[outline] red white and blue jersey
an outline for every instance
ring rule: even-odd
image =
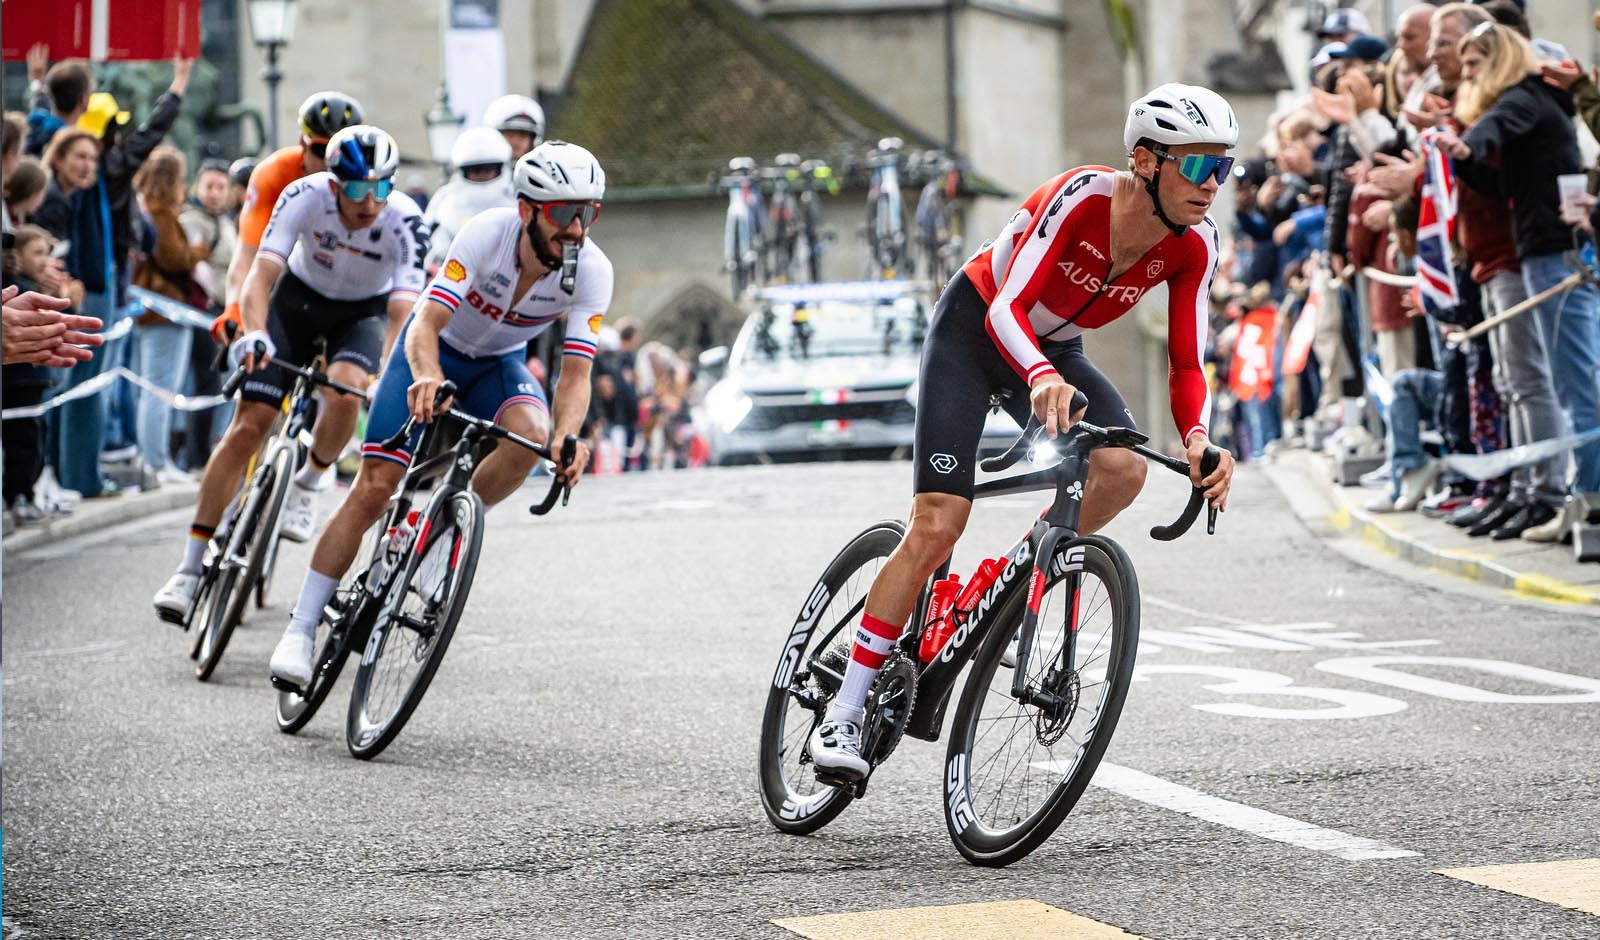
[[[613,264],[593,240],[586,238],[579,252],[575,291],[570,296],[560,289],[560,270],[554,270],[534,282],[521,298],[512,297],[520,268],[519,247],[523,226],[516,208],[492,208],[472,217],[454,238],[444,262],[418,302],[435,301],[450,309],[452,316],[439,337],[457,351],[472,357],[498,356],[518,349],[566,315],[567,321],[563,354],[590,359],[596,354],[601,323],[611,301],[614,282]]]
[[[1110,323],[1129,311],[1155,284],[1169,285],[1169,387],[1173,418],[1185,442],[1194,431],[1207,429],[1211,405],[1209,385],[1202,364],[1208,326],[1209,295],[1219,256],[1219,232],[1209,217],[1180,236],[1165,237],[1117,278],[1111,280],[1110,216],[1116,172],[1107,166],[1088,166],[1069,170],[1046,182],[1030,195],[997,238],[980,249],[963,269],[989,307],[985,327],[1006,361],[1029,384],[1055,371],[1041,350],[1039,341],[1061,342]]]
[[[301,178],[286,187],[275,205],[259,245],[259,253],[274,259],[320,295],[330,300],[361,300],[387,293],[391,300],[407,301],[416,296],[425,282],[423,259],[428,247],[422,213],[411,198],[400,192],[391,193],[373,226],[353,231],[346,228],[339,214],[338,201],[331,184],[338,182],[331,173],[323,172]]]

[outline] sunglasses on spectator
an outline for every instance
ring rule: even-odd
[[[1198,155],[1177,156],[1162,150],[1154,150],[1155,155],[1160,159],[1173,161],[1179,164],[1178,170],[1180,175],[1195,185],[1203,185],[1207,178],[1214,179],[1219,186],[1225,182],[1235,162],[1235,158],[1230,156]]]
[[[317,159],[325,159],[328,139],[309,139],[304,142],[305,148],[311,156]]]
[[[586,229],[592,225],[600,213],[601,207],[600,202],[546,202],[541,204],[544,216],[549,223],[559,230],[567,228],[576,219],[581,221],[582,227]]]
[[[344,196],[351,201],[358,202],[364,201],[369,194],[374,196],[379,202],[386,201],[393,189],[393,179],[376,180],[348,181],[342,182],[341,187]]]

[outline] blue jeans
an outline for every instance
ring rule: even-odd
[[[173,324],[138,325],[132,335],[137,347],[138,375],[167,391],[175,392],[180,389],[189,366],[189,355],[193,332],[190,328]],[[170,463],[169,448],[169,434],[173,409],[166,400],[141,389],[137,414],[137,442],[145,463],[152,469],[161,470]]]
[[[1583,285],[1545,301],[1533,312],[1538,316],[1549,351],[1552,377],[1557,396],[1578,433],[1600,426],[1600,393],[1596,389],[1597,372],[1600,368],[1600,297],[1592,283]],[[1560,253],[1522,258],[1522,275],[1530,297],[1551,287],[1574,272]],[[1600,492],[1600,440],[1574,450],[1577,489],[1581,492]]]
[[[1394,395],[1389,407],[1388,444],[1390,472],[1390,498],[1398,499],[1401,492],[1401,481],[1404,474],[1425,466],[1428,456],[1421,448],[1420,433],[1422,425],[1435,426],[1439,425],[1439,410],[1444,388],[1444,374],[1432,370],[1408,369],[1397,373],[1392,382]]]
[[[100,454],[106,423],[106,389],[99,394],[68,402],[57,409],[53,461],[56,477],[61,486],[91,497],[99,495],[105,483],[100,471]],[[101,346],[90,360],[76,364],[68,370],[57,394],[64,393],[106,371],[108,365]],[[79,310],[82,314],[102,318],[106,331],[114,326],[115,307],[109,294],[86,293]]]

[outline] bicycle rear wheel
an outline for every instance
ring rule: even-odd
[[[263,609],[267,607],[274,575],[281,548],[282,514],[282,506],[286,504],[288,488],[284,486],[284,502],[279,504],[279,510],[269,531],[266,536],[266,557],[260,574],[253,584],[254,601],[256,609]],[[300,442],[295,442],[288,448],[291,454],[290,474],[285,476],[290,479],[293,472],[299,469],[305,459],[309,448]]]
[[[252,591],[261,574],[288,490],[294,454],[290,448],[277,448],[249,483],[244,506],[231,530],[227,546],[216,562],[219,567],[212,607],[201,642],[195,670],[197,679],[206,682],[219,663],[234,630],[241,622]]]
[[[355,678],[347,720],[347,746],[354,757],[367,760],[380,754],[402,729],[424,695],[443,658],[466,602],[481,547],[483,512],[481,499],[469,490],[436,495],[419,521],[414,550],[407,552],[402,572],[396,577],[371,628]]]
[[[1056,695],[1061,705],[1051,710],[1020,702],[1012,693],[1013,670],[1001,662],[1022,624],[1028,591],[1015,591],[999,613],[969,672],[952,728],[945,775],[945,815],[951,838],[962,855],[976,865],[1001,867],[1024,857],[1054,832],[1085,790],[1109,743],[1131,681],[1140,616],[1138,586],[1132,563],[1117,543],[1096,535],[1061,544],[1047,566],[1034,641],[1026,664],[1028,685]],[[1062,670],[1066,638],[1076,630],[1071,668]]]
[[[356,558],[367,560],[367,564],[353,564],[343,576],[330,605],[335,613],[332,617],[325,611],[316,628],[312,678],[307,688],[301,692],[279,689],[277,697],[276,718],[280,732],[293,735],[312,719],[336,683],[351,650],[361,646],[376,605],[361,583],[377,559],[381,537],[388,525],[387,514],[367,530]]]
[[[760,737],[758,769],[763,806],[773,825],[785,833],[804,834],[816,831],[837,817],[853,799],[853,789],[825,785],[816,781],[806,743],[839,688],[867,592],[887,558],[904,537],[904,526],[894,520],[872,526],[852,539],[823,572],[786,637],[764,710]]]

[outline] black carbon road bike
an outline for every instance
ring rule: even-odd
[[[444,656],[463,611],[475,573],[482,540],[485,507],[470,485],[473,472],[499,441],[508,441],[551,460],[551,451],[497,425],[451,407],[427,425],[386,513],[365,535],[357,559],[342,579],[318,625],[314,645],[312,678],[305,689],[292,686],[275,677],[278,726],[283,733],[295,734],[310,721],[330,692],[351,653],[359,655],[346,721],[346,744],[352,755],[363,760],[376,757],[393,741],[418,706]],[[548,514],[559,498],[564,505],[571,489],[557,477],[543,501],[529,508],[534,515]],[[381,447],[389,452],[402,448],[417,426],[413,417]],[[569,434],[562,445],[562,463],[571,463],[578,440]],[[438,391],[436,408],[456,393],[455,383],[445,382]],[[427,497],[424,505],[413,513],[419,494]],[[445,436],[460,431],[453,443]]]
[[[190,650],[198,680],[207,681],[221,660],[235,629],[243,622],[252,593],[258,607],[264,606],[276,565],[283,513],[293,476],[309,452],[301,434],[314,424],[317,406],[314,390],[323,387],[361,398],[364,393],[331,380],[320,370],[321,352],[310,368],[278,360],[274,363],[295,377],[273,428],[259,452],[252,456],[242,485],[208,549],[197,592],[181,624],[193,634]],[[221,395],[231,398],[249,375],[240,365],[224,383]],[[265,353],[265,346],[257,343],[256,356]]]
[[[1136,430],[1098,427],[1078,421],[1057,445],[1064,458],[1054,466],[977,485],[975,499],[1053,489],[1054,500],[1026,534],[1003,555],[1004,567],[969,610],[952,611],[953,633],[925,666],[917,656],[929,611],[932,584],[948,574],[948,559],[923,588],[913,616],[869,690],[862,727],[862,755],[875,768],[890,756],[904,735],[937,742],[948,703],[964,670],[966,677],[950,733],[944,773],[944,805],[949,834],[960,853],[977,866],[1005,866],[1026,856],[1054,832],[1086,789],[1109,743],[1131,681],[1140,622],[1140,598],[1134,566],[1120,545],[1103,535],[1078,535],[1080,507],[1092,451],[1104,447],[1123,447],[1187,477],[1189,464],[1146,447],[1147,437]],[[760,737],[759,774],[762,803],[773,826],[786,833],[807,834],[824,827],[867,791],[867,781],[818,780],[806,743],[840,687],[868,590],[881,567],[906,533],[900,521],[883,521],[860,533],[832,560],[808,595],[786,638],[768,694]],[[1173,540],[1192,527],[1204,501],[1203,490],[1195,487],[1178,521],[1150,530],[1156,539]],[[980,464],[987,472],[1000,472],[1018,461],[1038,433],[1032,422],[1007,452]],[[1209,476],[1221,455],[1209,447],[1202,464]],[[1208,506],[1208,533],[1215,530],[1216,506]]]

